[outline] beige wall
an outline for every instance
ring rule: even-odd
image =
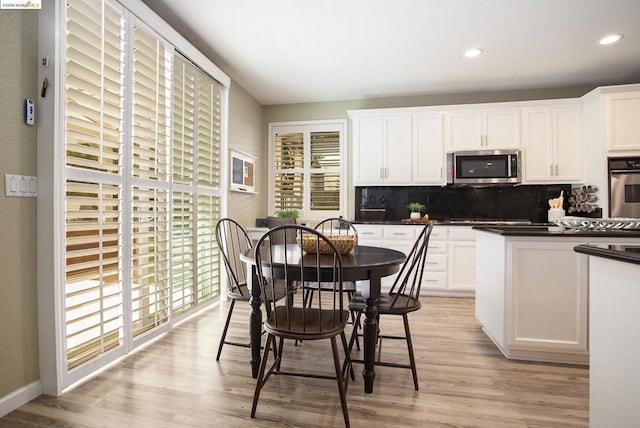
[[[264,111],[265,126],[270,122],[302,120],[347,119],[347,110],[380,108],[410,107],[493,102],[502,102],[545,99],[570,98],[580,97],[596,87],[594,84],[575,87],[509,91],[448,94],[435,94],[431,95],[379,98],[313,103],[265,106]]]
[[[263,108],[252,96],[234,82],[232,82],[229,95],[229,128],[228,137],[229,147],[251,155],[256,156],[256,182],[255,189],[258,194],[250,194],[227,191],[228,203],[228,216],[234,218],[244,227],[254,227],[256,218],[266,216],[267,195],[266,180],[257,178],[266,176],[266,163],[267,153],[265,133],[263,126]]]
[[[37,11],[0,10],[0,131],[0,173],[2,177],[2,190],[0,196],[0,234],[2,241],[0,248],[0,397],[9,393],[38,379],[36,283],[36,198],[4,197],[4,174],[36,175],[36,128],[23,124],[23,103],[25,98],[37,99]]]

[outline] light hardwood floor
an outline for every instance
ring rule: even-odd
[[[249,418],[255,382],[250,376],[249,349],[225,345],[220,362],[215,361],[216,350],[227,307],[225,302],[181,324],[169,334],[58,398],[43,396],[0,418],[0,427],[168,427],[313,427],[344,426],[335,381],[285,377],[271,378],[263,390],[254,420]],[[505,359],[484,334],[474,316],[474,299],[428,297],[423,299],[423,308],[410,316],[421,390],[414,391],[409,370],[377,367],[373,394],[363,393],[362,366],[355,365],[356,381],[350,383],[347,395],[351,427],[588,427],[588,367],[512,361]],[[292,343],[286,344],[284,364],[302,365],[331,372],[329,342],[322,341],[318,343],[305,342],[296,347]],[[243,339],[248,321],[248,305],[237,304],[230,333],[236,339]],[[385,340],[382,350],[383,359],[407,359],[405,342]],[[384,332],[402,332],[401,324],[394,317],[382,318]]]

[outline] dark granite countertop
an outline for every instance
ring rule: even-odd
[[[431,220],[435,225],[452,226],[465,226],[469,227],[476,226],[494,226],[505,225],[504,221],[499,222],[491,220],[486,221],[480,220],[467,221],[453,220],[439,220]],[[413,221],[403,220],[401,221],[353,221],[352,224],[371,225],[424,225],[425,221]],[[517,227],[528,227],[549,226],[553,224],[549,223],[530,223],[528,224],[518,224]],[[518,220],[514,222],[520,223]]]
[[[505,236],[531,236],[562,237],[589,237],[612,238],[636,238],[640,239],[640,229],[636,230],[606,230],[602,231],[594,230],[586,230],[566,229],[558,226],[538,225],[528,225],[526,226],[474,226],[474,229]]]
[[[634,264],[640,264],[640,243],[637,245],[591,245],[587,244],[574,246],[574,251],[591,256],[601,257]]]

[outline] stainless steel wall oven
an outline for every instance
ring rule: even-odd
[[[640,218],[640,157],[627,157],[623,158],[608,158],[609,204],[609,209],[610,217],[621,217]]]

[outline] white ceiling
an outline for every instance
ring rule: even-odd
[[[640,82],[640,0],[181,0],[142,0],[188,39],[263,105],[399,96],[627,83]],[[624,33],[624,38],[613,46],[599,46],[598,39],[611,32]],[[481,47],[485,52],[476,59],[465,59],[461,52],[470,47]]]

